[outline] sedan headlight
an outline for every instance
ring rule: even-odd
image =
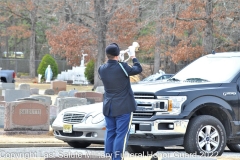
[[[63,121],[63,112],[60,112],[57,116],[53,123],[53,125],[56,124],[64,122]]]
[[[87,117],[86,118],[85,123],[87,124],[91,124],[92,122],[93,117],[91,115]]]
[[[182,105],[187,99],[187,97],[185,96],[157,96],[158,99],[168,99],[168,112],[171,114],[177,115],[181,113],[181,109]]]
[[[105,119],[104,115],[101,113],[97,114],[97,115],[93,117],[92,122],[94,124],[99,123]]]

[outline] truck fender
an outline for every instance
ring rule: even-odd
[[[0,73],[0,77],[3,77],[8,78],[8,77],[7,73]]]
[[[195,99],[188,104],[183,110],[184,113],[185,111],[189,113],[188,118],[190,118],[195,112],[197,110],[205,106],[203,105],[205,104],[214,104],[222,107],[219,109],[221,109],[225,112],[228,117],[230,121],[233,121],[233,117],[235,117],[235,114],[230,105],[220,98],[212,96],[202,96],[204,97],[200,97],[196,99]]]

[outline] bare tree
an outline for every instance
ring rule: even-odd
[[[158,4],[157,11],[158,18],[156,28],[156,35],[157,37],[155,46],[154,61],[154,65],[153,72],[154,74],[158,72],[159,71],[161,59],[160,60],[161,48],[161,36],[162,32],[161,23],[161,16],[162,12],[161,7],[162,9],[163,2],[162,0],[158,0]]]
[[[36,42],[36,29],[37,15],[39,3],[39,0],[33,0],[31,1],[32,3],[32,8],[33,9],[29,10],[29,14],[31,21],[31,29],[30,46],[30,52],[29,65],[30,77],[34,78],[36,76],[35,73],[36,69],[35,62],[35,50],[36,44],[35,46]]]

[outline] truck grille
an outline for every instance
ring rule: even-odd
[[[85,115],[85,114],[70,113],[65,113],[63,117],[63,122],[66,123],[74,124],[75,123],[81,123]]]
[[[144,94],[134,93],[135,100],[136,99],[156,99],[155,95],[153,94]]]
[[[154,114],[154,112],[148,112],[140,111],[137,111],[133,112],[133,118],[151,118]]]

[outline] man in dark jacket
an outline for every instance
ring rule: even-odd
[[[106,47],[105,51],[108,58],[108,61],[100,67],[98,71],[103,83],[105,92],[104,94],[103,109],[103,113],[105,117],[106,124],[105,145],[105,151],[106,155],[111,155],[113,160],[119,160],[123,158],[128,137],[129,130],[131,126],[132,116],[132,112],[136,110],[136,104],[130,82],[129,76],[138,74],[142,72],[142,68],[140,64],[135,56],[135,50],[132,46],[129,49],[130,56],[133,62],[133,66],[131,67],[125,62],[118,63],[120,50],[116,43],[112,43]]]

